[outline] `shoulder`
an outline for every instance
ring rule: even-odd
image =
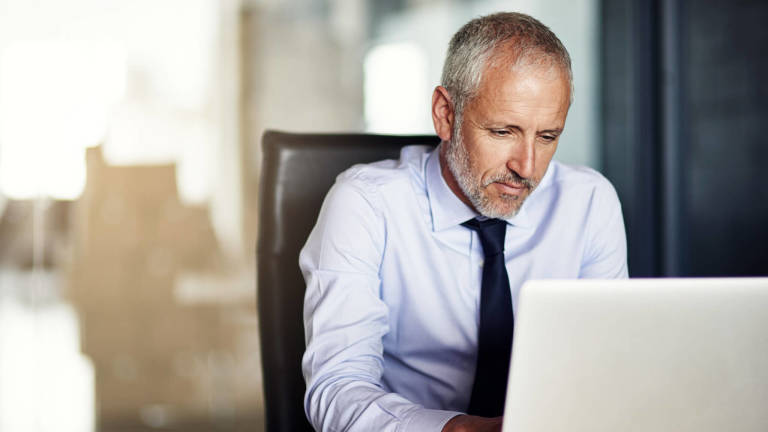
[[[618,205],[619,203],[615,189],[609,180],[593,168],[582,166],[569,165],[553,160],[550,165],[548,172],[550,177],[544,186],[556,190],[559,194],[563,194],[575,200],[596,204],[596,199],[604,203],[610,202]]]
[[[620,203],[613,185],[600,173],[589,167],[569,165],[553,160],[540,184],[529,198],[530,203],[526,203],[527,209],[534,217],[545,219],[557,215],[562,215],[572,222],[575,219],[585,218],[589,219],[609,217],[620,213]]]
[[[561,187],[586,188],[604,188],[613,189],[611,183],[600,173],[594,169],[586,166],[570,165],[554,160],[552,160],[550,166],[552,177],[551,179],[552,183]]]
[[[353,189],[367,196],[392,193],[396,194],[404,192],[412,186],[423,184],[424,180],[424,170],[428,156],[434,148],[429,146],[406,146],[401,149],[400,158],[383,160],[371,163],[354,165],[343,172],[336,178],[334,189]]]
[[[400,220],[401,214],[392,215],[392,208],[398,207],[404,196],[408,195],[415,178],[423,159],[428,155],[428,148],[404,148],[398,160],[384,160],[372,163],[355,165],[340,174],[326,196],[319,213],[317,221],[302,252],[304,267],[346,268],[350,265],[360,265],[368,271],[375,271],[381,256],[386,239],[386,226],[388,222]]]

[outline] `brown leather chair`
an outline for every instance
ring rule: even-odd
[[[303,410],[303,397],[305,386],[301,369],[301,358],[305,348],[302,313],[305,284],[298,266],[299,252],[315,223],[323,199],[339,173],[352,165],[390,158],[398,158],[401,146],[413,144],[436,145],[440,140],[435,136],[397,136],[362,134],[294,134],[267,130],[262,137],[262,166],[260,186],[259,221],[257,249],[257,296],[260,330],[262,365],[266,411],[266,428],[268,432],[295,431],[312,431]]]

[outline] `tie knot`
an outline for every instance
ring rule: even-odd
[[[490,257],[503,252],[506,229],[506,221],[498,219],[488,219],[484,220],[472,219],[462,223],[462,225],[477,232],[486,258]]]

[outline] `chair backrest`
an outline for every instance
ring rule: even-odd
[[[304,383],[301,368],[301,357],[305,349],[302,308],[305,284],[298,266],[298,255],[316,221],[322,201],[338,174],[354,164],[399,158],[400,147],[413,144],[436,145],[440,140],[435,136],[397,136],[362,134],[299,134],[265,131],[262,140],[262,161],[259,202],[259,221],[257,251],[257,292],[267,431],[271,432],[312,430],[305,417],[303,406]]]

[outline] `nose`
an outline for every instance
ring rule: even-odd
[[[533,176],[535,168],[535,143],[534,139],[525,139],[517,143],[517,145],[513,146],[512,152],[509,156],[506,164],[508,169],[517,173],[520,177],[528,179]]]

